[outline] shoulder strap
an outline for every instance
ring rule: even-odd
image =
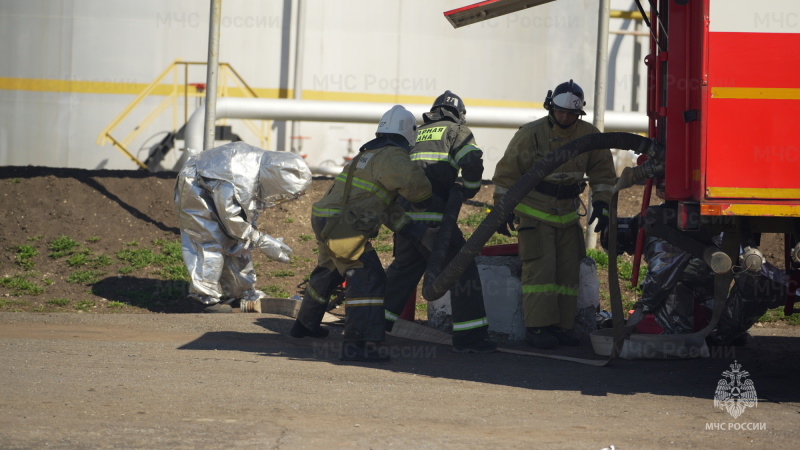
[[[351,162],[348,172],[343,195],[343,201],[342,208],[344,209],[346,206],[352,184],[353,175],[356,167],[358,158],[354,158]]]

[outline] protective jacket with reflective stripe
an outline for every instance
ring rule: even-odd
[[[356,164],[352,184],[347,201],[347,212],[353,219],[353,229],[377,233],[382,223],[393,231],[398,231],[411,220],[404,215],[404,209],[395,203],[396,196],[401,195],[413,203],[423,202],[431,197],[431,186],[422,169],[411,162],[407,151],[387,141],[385,146],[370,149],[370,142],[362,148],[358,156],[352,160],[336,178],[327,193],[312,206],[312,215],[319,217],[330,217],[340,214],[348,170],[351,164]]]
[[[482,150],[476,145],[474,137],[470,129],[465,125],[454,122],[449,116],[427,113],[423,116],[426,123],[419,128],[416,144],[411,152],[411,160],[424,169],[426,175],[431,182],[434,194],[441,199],[446,202],[451,187],[456,181],[460,172],[463,179],[466,198],[472,198],[480,189],[483,172]],[[443,211],[437,208],[439,202],[434,202],[434,208],[428,210]]]
[[[562,146],[580,137],[599,132],[594,126],[580,119],[565,129],[559,126],[548,116],[522,126],[511,140],[504,155],[498,163],[493,178],[495,185],[494,202],[498,202],[511,186],[540,159],[552,152],[556,152]],[[584,153],[560,166],[543,180],[553,184],[567,186],[578,184],[582,181],[584,174],[588,175],[593,201],[610,202],[616,178],[616,174],[611,153],[606,149]],[[515,213],[546,222],[557,227],[565,227],[574,223],[579,219],[577,212],[577,203],[575,198],[558,198],[532,189],[515,208]]]

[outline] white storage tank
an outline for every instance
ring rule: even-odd
[[[222,0],[220,61],[229,63],[256,93],[263,98],[295,98],[295,82],[299,83],[301,99],[349,102],[372,102],[428,105],[447,88],[460,95],[468,106],[539,108],[548,89],[570,78],[583,85],[588,102],[592,101],[598,4],[587,0],[561,0],[459,29],[452,29],[442,12],[467,5],[469,0],[349,0],[256,2],[249,0]],[[192,0],[63,0],[3,0],[0,9],[0,165],[32,165],[81,168],[137,169],[138,165],[110,144],[97,145],[98,134],[175,60],[204,62],[207,57],[209,2]],[[300,149],[311,165],[337,164],[373,136],[375,124],[305,122],[294,125],[274,121],[267,133],[269,149]],[[633,97],[644,105],[643,89],[637,88],[632,97],[632,36],[611,36],[613,95],[609,101],[616,111],[630,111]],[[181,91],[176,105],[167,107],[125,147],[140,160],[146,159],[151,147],[166,134],[183,126],[186,111],[190,115],[202,97],[191,97],[185,106]],[[183,67],[166,77],[153,96],[147,97],[113,133],[118,139],[128,134],[165,100],[172,82],[183,83]],[[475,135],[485,154],[485,178],[489,178],[514,130],[475,128]],[[227,121],[244,140],[259,146],[256,135],[238,121]],[[205,83],[205,66],[197,65],[187,70],[189,83]],[[614,0],[611,8],[630,9],[634,2]],[[298,35],[302,44],[300,65],[296,59]],[[610,29],[630,26],[616,19]],[[291,139],[292,129],[304,139]],[[298,26],[298,6],[302,12]]]

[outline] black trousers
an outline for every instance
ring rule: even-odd
[[[346,280],[345,299],[345,316],[344,339],[350,341],[368,341],[379,342],[385,340],[384,309],[384,295],[386,288],[386,275],[380,260],[372,246],[368,244],[363,254],[359,257],[357,267],[344,268],[343,274],[335,263],[319,235],[326,222],[325,218],[312,217],[312,227],[318,239],[318,264],[311,274],[297,319],[307,328],[316,329],[320,324],[334,289]]]
[[[394,237],[394,260],[386,270],[387,282],[385,301],[385,319],[393,322],[397,320],[425,272],[430,255],[429,251],[416,242],[407,239],[396,233]],[[488,338],[488,321],[486,317],[481,282],[477,266],[473,260],[450,291],[453,320],[453,339],[455,344],[467,344]],[[449,246],[447,262],[449,262],[465,243],[462,233],[456,228]]]

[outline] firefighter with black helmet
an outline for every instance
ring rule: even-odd
[[[448,90],[434,100],[431,111],[423,114],[424,124],[420,127],[415,145],[411,152],[411,161],[423,169],[431,185],[433,193],[431,205],[424,213],[408,210],[406,214],[416,222],[425,224],[436,230],[441,223],[445,205],[449,197],[451,188],[456,185],[460,172],[462,179],[461,188],[466,199],[474,197],[480,189],[483,171],[482,151],[476,144],[472,132],[466,125],[466,110],[463,100],[457,95]],[[477,265],[472,262],[451,291],[451,302],[453,322],[453,349],[458,352],[483,353],[496,351],[497,345],[488,337],[488,321],[484,307],[482,289]],[[430,253],[428,249],[400,234],[394,233],[394,260],[387,269],[387,291],[385,299],[385,316],[387,329],[391,330],[417,286],[426,269]],[[466,242],[457,227],[453,234],[447,257],[451,259]]]
[[[594,231],[598,232],[608,227],[608,206],[613,192],[616,174],[610,149],[603,149],[582,154],[559,167],[528,193],[516,207],[507,224],[503,224],[497,232],[511,236],[510,230],[517,224],[520,258],[522,262],[522,295],[527,344],[539,348],[552,348],[558,345],[575,346],[581,343],[571,332],[576,314],[580,264],[585,254],[585,245],[579,219],[580,195],[585,186],[583,179],[585,173],[593,193],[592,214],[587,224],[597,221]],[[495,185],[494,200],[496,204],[527,170],[537,161],[577,138],[600,131],[594,126],[580,119],[585,104],[583,89],[571,80],[559,85],[547,94],[544,105],[548,112],[547,116],[520,127],[510,142],[504,155],[496,166],[493,181]]]
[[[386,288],[386,276],[380,260],[368,239],[375,237],[382,224],[414,241],[424,240],[426,245],[431,246],[435,235],[427,227],[413,222],[395,200],[400,194],[421,209],[427,208],[431,195],[431,187],[423,171],[409,160],[409,152],[417,137],[417,126],[415,116],[400,105],[396,105],[383,115],[376,131],[376,137],[360,148],[359,153],[335,179],[327,193],[312,206],[311,224],[318,242],[318,264],[311,274],[297,318],[289,333],[293,337],[325,338],[330,333],[320,325],[334,289],[346,280],[345,321],[340,359],[346,361],[382,362],[390,360],[387,349],[379,344],[385,339],[384,312],[384,296]],[[344,237],[334,247],[332,224],[344,231]]]

